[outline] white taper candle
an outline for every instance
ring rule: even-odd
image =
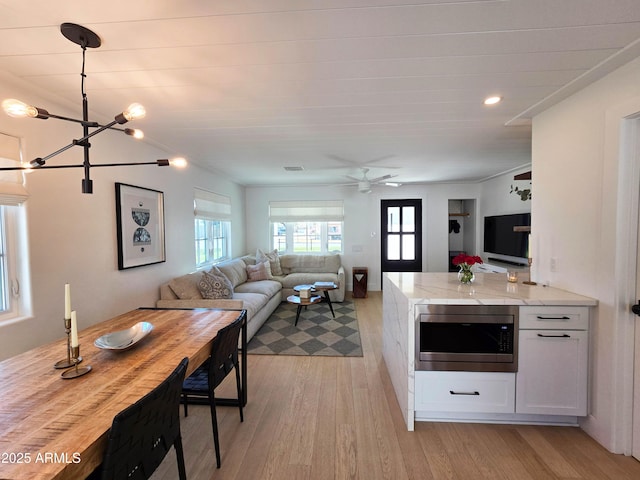
[[[78,333],[77,320],[76,311],[72,311],[70,315],[71,321],[71,347],[77,347],[79,346],[78,337]]]
[[[64,309],[65,307],[64,314],[64,318],[66,319],[70,319],[71,317],[71,309],[70,290],[70,286],[67,282],[65,285]]]

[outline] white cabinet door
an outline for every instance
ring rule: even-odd
[[[518,371],[516,377],[516,413],[586,416],[587,410],[588,330],[520,330],[519,337]]]

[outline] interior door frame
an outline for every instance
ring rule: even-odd
[[[640,386],[636,385],[634,389],[634,379],[640,379],[640,372],[634,370],[634,358],[636,353],[635,331],[636,317],[631,311],[631,306],[637,302],[636,295],[639,281],[636,263],[628,260],[637,256],[639,244],[640,212],[640,193],[638,187],[640,183],[640,112],[636,109],[634,113],[620,116],[620,128],[617,140],[619,165],[618,178],[615,269],[616,273],[614,321],[614,363],[613,396],[611,408],[614,412],[612,441],[613,451],[629,455],[639,451],[640,438],[634,438],[633,432],[634,422],[640,422],[640,411],[634,411],[634,390],[640,393]]]

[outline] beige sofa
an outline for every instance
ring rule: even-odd
[[[287,296],[294,293],[293,287],[302,284],[311,284],[317,281],[334,281],[339,289],[330,291],[331,301],[342,302],[345,296],[345,273],[339,255],[307,255],[285,254],[278,257],[283,274],[266,280],[248,281],[247,265],[256,265],[256,256],[248,255],[219,263],[215,266],[227,277],[233,286],[233,297],[229,299],[202,299],[198,285],[203,272],[199,271],[178,277],[160,286],[160,298],[155,305],[159,308],[213,308],[246,309],[248,321],[247,326],[247,339],[252,337],[282,301],[285,301]]]

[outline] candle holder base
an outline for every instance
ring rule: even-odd
[[[71,360],[67,359],[66,359],[58,361],[54,364],[54,368],[57,369],[64,369],[72,367],[76,364],[71,358]],[[82,357],[77,358],[77,364],[78,363],[82,362]]]
[[[92,366],[85,366],[81,368],[74,368],[67,370],[60,375],[64,379],[70,379],[79,377],[84,375],[88,373],[92,370]]]
[[[531,257],[529,257],[528,260],[528,272],[529,280],[521,282],[524,284],[527,285],[537,285],[537,283],[531,280],[531,266],[533,262]]]

